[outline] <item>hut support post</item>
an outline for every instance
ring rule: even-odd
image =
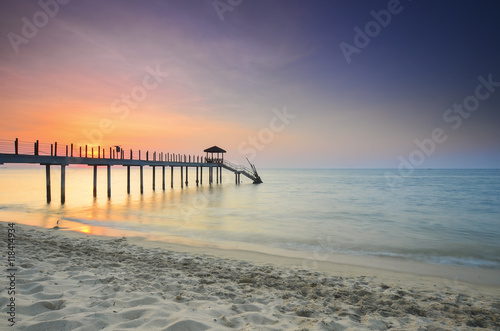
[[[188,185],[188,166],[186,166],[186,181],[185,182],[187,188]]]
[[[181,172],[180,170],[181,180],[181,187],[182,189],[184,184],[183,181],[183,167],[181,166],[180,168]]]

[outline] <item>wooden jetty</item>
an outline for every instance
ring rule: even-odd
[[[155,190],[155,167],[162,167],[162,189],[165,190],[165,168],[170,166],[171,188],[173,188],[174,182],[173,173],[174,167],[180,167],[180,180],[181,188],[188,185],[188,168],[196,168],[196,186],[203,184],[203,167],[208,168],[208,181],[211,186],[214,181],[214,168],[216,184],[222,183],[222,168],[234,172],[236,185],[240,183],[240,175],[242,174],[252,180],[254,184],[263,183],[254,166],[250,163],[252,169],[233,164],[223,159],[226,151],[216,146],[205,149],[206,157],[201,156],[180,154],[149,152],[141,153],[141,150],[135,151],[131,149],[126,152],[120,145],[107,148],[85,146],[61,145],[56,142],[52,144],[41,144],[38,140],[34,142],[20,142],[17,137],[14,141],[0,140],[0,163],[40,164],[46,166],[46,189],[47,203],[51,203],[51,185],[50,166],[61,166],[61,204],[65,204],[65,170],[68,165],[87,165],[93,167],[93,196],[97,197],[97,167],[103,166],[107,167],[107,196],[111,199],[111,166],[127,166],[127,193],[130,194],[130,167],[140,167],[140,193],[143,194],[143,166],[152,166],[153,185],[151,189]]]

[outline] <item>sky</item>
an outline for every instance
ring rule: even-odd
[[[118,145],[128,149],[200,155],[205,148],[216,145],[226,149],[228,159],[241,164],[248,158],[259,167],[330,168],[500,168],[500,3],[492,1],[375,0],[371,1],[297,0],[126,0],[88,1],[48,0],[32,1],[0,1],[0,139],[81,144],[106,147]]]

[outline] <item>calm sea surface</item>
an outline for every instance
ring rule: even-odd
[[[150,239],[197,245],[249,250],[272,253],[278,250],[285,250],[290,253],[342,254],[365,256],[385,256],[437,264],[460,265],[500,269],[500,170],[418,170],[409,176],[401,177],[396,170],[294,170],[263,169],[259,172],[265,183],[257,186],[244,178],[242,185],[235,185],[232,173],[224,172],[223,184],[208,185],[208,171],[204,172],[204,185],[195,187],[195,169],[190,169],[188,188],[180,189],[180,175],[177,169],[174,174],[174,188],[170,189],[170,172],[167,168],[166,191],[162,190],[161,167],[156,173],[156,191],[152,190],[152,170],[146,167],[144,195],[139,194],[139,169],[132,170],[132,193],[126,194],[126,168],[112,167],[112,198],[107,200],[106,175],[105,168],[98,171],[98,198],[92,198],[92,167],[68,167],[66,171],[66,205],[60,205],[60,173],[58,167],[52,167],[52,203],[47,205],[45,194],[45,167],[22,168],[0,167],[0,218],[4,220],[53,228],[59,218],[61,227],[88,233],[110,235],[140,236]]]

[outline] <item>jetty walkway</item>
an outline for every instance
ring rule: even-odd
[[[206,156],[157,152],[125,150],[120,146],[105,148],[98,146],[87,146],[62,145],[57,143],[24,142],[17,139],[13,140],[0,140],[0,164],[10,163],[27,164],[35,164],[46,165],[46,187],[47,203],[51,203],[51,179],[50,172],[51,166],[61,166],[61,203],[65,204],[65,167],[71,165],[87,165],[93,167],[93,196],[97,197],[97,167],[102,166],[107,167],[107,197],[111,198],[111,166],[127,166],[127,193],[130,194],[130,167],[140,167],[140,191],[143,195],[144,188],[143,167],[147,166],[152,167],[153,185],[151,189],[155,190],[156,177],[156,167],[162,167],[162,189],[165,190],[165,168],[170,166],[171,188],[174,184],[174,167],[180,167],[180,180],[181,188],[189,184],[188,168],[196,168],[196,186],[203,184],[203,167],[208,168],[208,181],[211,186],[214,181],[214,168],[216,184],[222,183],[222,168],[234,173],[236,185],[240,183],[240,175],[242,174],[252,180],[254,184],[262,183],[254,165],[250,164],[251,168],[233,164],[223,158],[226,151],[216,146],[204,150]]]

